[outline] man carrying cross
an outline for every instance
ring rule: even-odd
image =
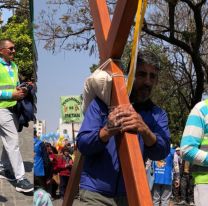
[[[84,120],[78,135],[77,142],[78,149],[85,157],[83,169],[81,176],[79,198],[74,201],[73,206],[82,205],[128,205],[123,177],[116,147],[115,136],[124,132],[137,133],[142,153],[144,159],[149,158],[153,160],[159,160],[163,159],[169,154],[170,148],[170,143],[169,141],[170,135],[168,127],[168,120],[166,112],[154,104],[150,99],[151,91],[156,84],[158,79],[158,74],[160,67],[160,63],[158,58],[153,52],[144,51],[143,53],[138,55],[136,74],[132,92],[130,98],[132,105],[120,105],[110,110],[100,99],[96,98],[93,100],[86,111]]]

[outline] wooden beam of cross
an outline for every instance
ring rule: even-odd
[[[115,106],[123,104],[129,104],[129,100],[123,74],[119,64],[112,59],[120,59],[122,54],[136,13],[138,2],[140,0],[118,0],[113,17],[112,22],[111,21],[106,2],[106,0],[89,0],[89,2],[95,30],[101,63],[111,58],[112,60],[107,66],[106,70],[113,74],[117,75],[113,78],[111,100],[111,106]],[[121,136],[116,137],[117,147],[119,156],[127,194],[128,202],[130,206],[153,206],[152,201],[143,161],[137,136],[136,134],[125,133]],[[67,206],[72,205],[74,195],[77,189],[79,183],[80,171],[76,171],[78,167],[80,169],[83,162],[83,157],[78,152],[75,161],[75,166],[72,170],[71,176],[69,181],[64,199],[63,206]]]

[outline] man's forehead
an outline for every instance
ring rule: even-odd
[[[158,69],[154,66],[150,64],[148,64],[144,63],[146,64],[141,64],[137,65],[136,73],[137,72],[141,72],[139,71],[148,72],[158,73]]]
[[[1,48],[7,47],[11,47],[14,46],[14,43],[13,43],[9,41],[6,41],[2,43],[0,47]]]
[[[13,46],[15,44],[9,41],[7,41],[6,40],[5,45],[12,45]]]

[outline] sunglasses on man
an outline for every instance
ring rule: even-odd
[[[1,49],[7,49],[11,51],[15,51],[15,47],[9,47],[7,48],[0,48]]]

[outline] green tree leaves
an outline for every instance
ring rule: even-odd
[[[26,0],[20,2],[24,5],[17,7],[17,8],[14,15],[8,19],[7,23],[3,26],[2,26],[0,34],[0,38],[7,38],[12,40],[15,44],[16,49],[16,53],[14,61],[18,66],[20,73],[20,77],[24,80],[30,80],[34,79],[34,74],[35,68],[34,70],[33,47],[33,37],[31,23],[29,17],[29,8],[28,1],[24,1]],[[26,2],[27,2],[27,12],[25,12],[26,4]]]

